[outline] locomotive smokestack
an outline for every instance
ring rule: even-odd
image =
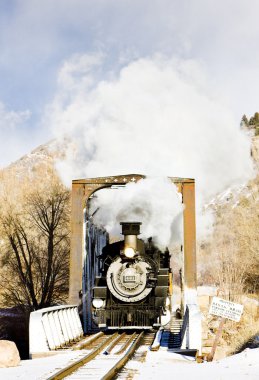
[[[135,252],[136,250],[137,252],[137,237],[140,233],[140,225],[143,223],[139,222],[123,222],[119,223],[122,225],[122,233],[124,236],[124,248],[133,248]]]

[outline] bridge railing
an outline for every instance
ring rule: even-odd
[[[186,308],[184,316],[183,321],[183,322],[181,330],[181,348],[183,344],[183,343],[186,333],[186,332],[189,327],[189,309],[187,305]]]
[[[194,303],[195,304],[188,304],[186,305],[184,318],[181,333],[181,349],[197,349],[201,353],[201,338],[202,334],[201,329],[201,314],[198,305]]]
[[[42,309],[35,311],[30,314],[29,331],[29,343],[30,357],[40,355],[56,349],[64,347],[70,343],[79,339],[83,334],[82,324],[79,317],[77,305],[62,305]]]

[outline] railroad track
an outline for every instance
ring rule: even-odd
[[[83,357],[57,372],[48,378],[47,380],[54,380],[67,379],[71,380],[86,379],[98,379],[106,380],[113,379],[125,365],[135,352],[139,345],[150,345],[155,334],[146,334],[142,331],[129,333],[124,332],[120,333],[116,332],[111,335],[100,333],[91,339],[82,344],[77,348],[89,350]]]

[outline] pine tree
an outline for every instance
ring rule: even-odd
[[[241,120],[241,126],[246,127],[248,127],[249,122],[247,116],[244,114]]]
[[[257,111],[254,115],[255,125],[258,125],[259,123],[259,114]]]
[[[252,116],[249,121],[249,125],[250,127],[255,125],[255,118]]]

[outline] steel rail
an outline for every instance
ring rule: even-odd
[[[126,353],[101,379],[102,380],[109,380],[114,379],[114,378],[119,371],[124,367],[128,360],[129,360],[136,350],[143,336],[144,332],[142,331],[138,336],[134,343],[131,346]]]
[[[65,368],[57,372],[51,376],[46,379],[48,380],[61,380],[68,376],[81,367],[85,364],[89,362],[97,356],[110,342],[112,340],[119,334],[116,332],[105,340],[105,341],[98,345],[98,347],[79,360],[71,364]]]
[[[110,354],[111,351],[118,343],[119,342],[123,339],[126,334],[124,331],[123,333],[118,336],[109,346],[105,351],[104,354],[106,355]]]
[[[77,346],[72,347],[73,350],[80,350],[85,348],[89,345],[91,344],[99,338],[105,334],[103,332],[99,332],[99,333],[93,335],[89,337],[88,337],[81,342],[76,345]]]
[[[115,352],[115,355],[118,355],[125,351],[130,344],[134,339],[136,337],[136,333],[134,332],[130,337],[119,350]]]

